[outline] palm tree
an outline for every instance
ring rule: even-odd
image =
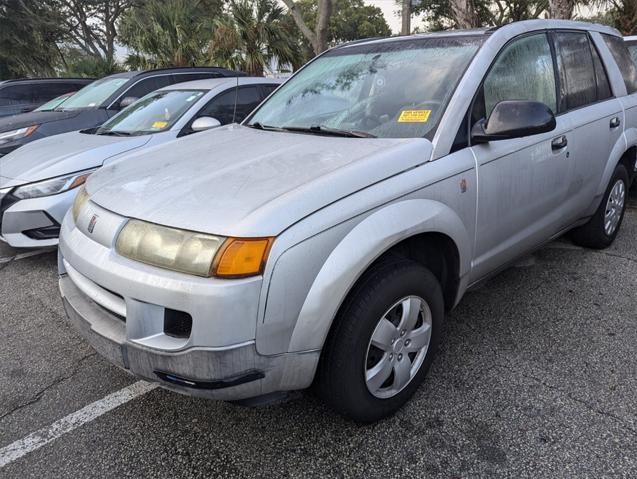
[[[206,48],[213,31],[215,16],[221,13],[221,2],[216,2],[197,0],[146,0],[128,11],[122,20],[119,30],[121,42],[133,51],[127,60],[128,67],[137,68],[181,66],[191,66],[205,64],[207,60]]]
[[[254,76],[262,76],[266,68],[274,60],[280,65],[288,65],[294,68],[299,66],[302,61],[302,54],[293,34],[288,30],[288,26],[285,21],[285,10],[274,0],[230,0],[228,17],[217,21],[215,31],[209,47],[209,52],[213,63],[230,68],[242,70]]]

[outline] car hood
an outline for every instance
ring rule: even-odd
[[[105,208],[119,214],[173,227],[228,236],[274,236],[304,217],[337,200],[384,179],[430,160],[432,144],[426,139],[382,139],[346,138],[264,131],[237,125],[231,125],[170,142],[127,155],[106,166],[88,179],[87,189],[92,201]]]
[[[72,111],[50,111],[32,112],[15,115],[8,117],[0,118],[0,133],[34,125],[39,125],[51,122],[69,119],[78,116],[83,110],[74,110]]]
[[[150,135],[131,137],[119,137],[72,132],[41,139],[27,144],[8,154],[0,159],[0,176],[6,179],[20,180],[13,184],[28,183],[100,166],[108,159],[114,156],[145,145],[150,139]],[[0,181],[0,188],[4,186],[1,179]]]

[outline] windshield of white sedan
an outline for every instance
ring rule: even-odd
[[[345,47],[333,50],[311,63],[281,87],[249,120],[248,126],[265,129],[280,129],[309,133],[348,136],[394,138],[417,137],[431,137],[458,82],[482,42],[482,37],[446,37],[403,40]]]
[[[62,111],[79,109],[84,108],[97,108],[113,94],[116,90],[129,81],[129,78],[107,78],[95,81],[80,90],[69,98],[61,105],[56,110]]]
[[[100,134],[127,135],[138,135],[156,133],[170,129],[206,92],[199,90],[164,90],[150,93],[127,108],[102,125],[95,133]]]

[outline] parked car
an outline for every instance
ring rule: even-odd
[[[5,117],[15,115],[32,111],[41,105],[63,94],[77,91],[94,81],[94,79],[88,78],[37,78],[33,79],[28,79],[8,80],[0,83],[0,117]]]
[[[242,73],[215,67],[203,67],[199,68],[178,68],[151,70],[139,72],[128,72],[111,75],[90,84],[78,92],[53,111],[33,112],[0,119],[0,157],[32,141],[54,135],[98,126],[127,106],[149,93],[162,87],[181,82],[209,78],[245,76]]]
[[[57,245],[61,222],[67,210],[71,207],[78,189],[88,176],[107,161],[113,161],[125,153],[158,145],[177,138],[218,126],[241,121],[283,81],[256,77],[238,77],[201,80],[172,85],[150,93],[109,120],[99,127],[46,138],[30,143],[0,159],[0,191],[7,192],[0,201],[0,238],[14,247],[40,247]]]
[[[518,258],[567,231],[578,244],[601,249],[611,244],[620,230],[637,143],[637,74],[619,32],[608,27],[568,21],[538,20],[510,24],[497,29],[448,32],[360,42],[329,50],[298,71],[240,125],[226,126],[135,155],[135,161],[119,161],[91,175],[63,222],[59,249],[60,287],[68,317],[103,356],[131,373],[178,392],[217,399],[238,400],[311,387],[336,411],[363,423],[392,414],[412,396],[428,371],[440,340],[444,316],[469,289]]]

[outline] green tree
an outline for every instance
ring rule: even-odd
[[[366,4],[361,0],[335,0],[333,13],[329,23],[327,41],[327,47],[332,46],[345,42],[367,38],[391,36],[391,31],[380,8]],[[294,33],[296,40],[301,46],[303,54],[303,64],[316,55],[309,41],[300,31],[289,14],[287,21]],[[297,7],[308,24],[314,24],[318,15],[318,6],[314,0],[298,0]]]
[[[294,36],[285,22],[285,10],[274,0],[230,0],[228,16],[216,22],[216,26],[209,49],[211,59],[214,63],[230,68],[242,70],[252,75],[262,76],[266,68],[275,60],[279,66],[290,65],[295,68],[301,63],[302,57]]]
[[[202,65],[207,62],[206,48],[213,35],[215,19],[222,15],[222,0],[146,0],[129,9],[124,15],[119,26],[119,41],[132,51],[127,60],[127,65],[132,68],[141,68]]]
[[[56,9],[55,2],[42,0],[37,2],[28,2],[20,0],[0,0],[0,63],[4,64],[2,77],[39,76],[54,76],[58,67],[63,63],[64,59],[58,47],[59,42],[63,41],[66,31],[61,27],[62,21]]]
[[[470,28],[490,26],[500,26],[511,22],[539,18],[549,9],[548,0],[423,0],[414,8],[414,13],[424,14],[424,19],[427,29],[434,30],[443,30],[451,28]]]

